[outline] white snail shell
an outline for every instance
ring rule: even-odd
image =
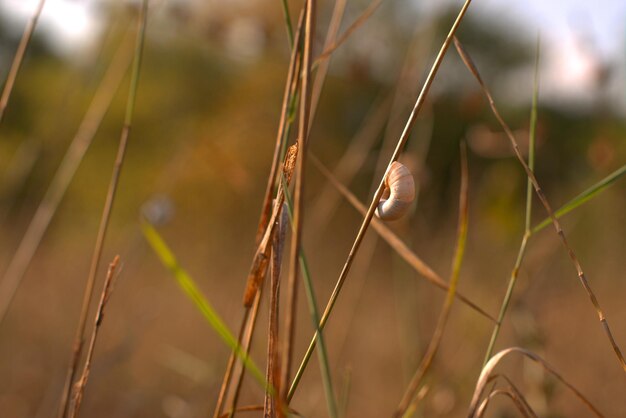
[[[412,202],[415,198],[415,185],[413,177],[407,167],[396,161],[391,164],[385,179],[385,189],[382,197],[378,205],[376,213],[379,218],[383,220],[396,220],[403,216],[408,210]]]

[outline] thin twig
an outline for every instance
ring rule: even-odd
[[[449,282],[449,286],[444,303],[441,310],[436,327],[425,354],[408,386],[400,403],[393,416],[397,418],[403,417],[407,409],[418,392],[423,379],[430,367],[436,355],[442,339],[445,328],[456,294],[456,290],[460,274],[460,270],[464,254],[467,235],[468,223],[468,179],[467,158],[466,149],[463,142],[461,145],[461,184],[459,194],[459,213],[456,248],[454,258],[452,264],[452,272]]]
[[[24,57],[45,3],[45,0],[40,0],[33,14],[26,25],[8,74],[0,99],[0,123],[3,121],[4,115],[19,71]]]
[[[67,151],[31,221],[24,234],[0,282],[0,323],[2,322],[17,290],[48,227],[60,203],[99,127],[131,62],[133,48],[128,36],[122,43],[107,70]]]
[[[88,313],[91,302],[95,280],[102,253],[112,209],[115,198],[130,132],[140,73],[147,16],[148,0],[143,0],[138,18],[139,24],[136,41],[136,46],[125,116],[117,154],[103,210],[86,286],[78,325],[74,340],[72,355],[65,382],[58,418],[65,418],[71,394],[71,387],[76,373],[84,342],[84,332]]]
[[[104,317],[104,311],[113,289],[113,281],[116,274],[116,270],[119,263],[119,255],[114,257],[113,261],[109,265],[108,271],[104,282],[99,304],[95,315],[94,324],[89,345],[86,353],[86,357],[81,376],[75,384],[73,400],[73,404],[69,414],[70,418],[78,417],[85,388],[88,382],[95,346],[97,339],[98,333]]]
[[[472,0],[466,0],[438,54],[419,95],[402,134],[392,155],[387,170],[392,163],[397,160],[407,141],[413,125],[429,91],[435,76],[446,52],[458,27]],[[319,329],[323,329],[332,311],[363,238],[373,216],[384,190],[384,181],[387,173],[385,172],[373,197],[367,212],[358,232],[325,310],[321,318]],[[287,399],[291,399],[295,391],[308,362],[308,360],[303,360],[295,376],[289,391]],[[315,346],[317,333],[315,333],[312,339],[310,346]]]
[[[496,107],[493,98],[491,94],[479,73],[477,68],[467,53],[462,47],[459,41],[455,37],[455,44],[460,55],[463,61],[478,82],[489,103],[491,110],[506,134],[510,141],[517,159],[523,167],[527,176],[532,183],[536,193],[551,219],[556,232],[569,256],[576,270],[580,282],[583,287],[596,311],[600,322],[618,360],[624,372],[626,372],[626,362],[619,347],[614,338],[605,315],[599,303],[595,294],[591,288],[582,269],[581,265],[574,251],[568,242],[564,232],[533,172],[524,159],[519,149],[519,147],[511,130],[502,117]]]

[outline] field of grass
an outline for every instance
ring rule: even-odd
[[[147,0],[103,9],[107,24],[97,48],[86,57],[54,55],[37,29],[37,9],[21,38],[0,33],[9,60],[0,64],[4,87],[0,104],[0,417],[196,417],[200,416],[411,417],[545,417],[624,416],[626,322],[624,253],[626,248],[626,120],[603,103],[585,112],[555,106],[543,100],[541,79],[542,43],[482,28],[469,0],[431,22],[407,29],[392,23],[399,6],[375,0],[371,3],[274,1],[268,6],[217,7],[218,17],[195,16],[183,7]],[[397,160],[412,173],[397,180],[414,198],[392,195],[401,217],[391,221],[376,211]],[[533,76],[517,79],[528,98],[507,99],[498,73],[515,74],[522,67]]]

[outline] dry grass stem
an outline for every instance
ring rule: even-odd
[[[435,76],[456,31],[472,0],[466,0],[447,36],[436,58],[410,115],[404,130],[398,142],[395,150],[389,162],[388,169],[393,162],[397,160],[408,139],[412,127],[429,91]],[[379,185],[357,234],[353,244],[320,321],[319,330],[323,329],[332,311],[357,252],[383,193],[386,173],[381,179]],[[306,354],[294,378],[294,380],[288,394],[289,400],[293,395],[310,357],[310,353],[314,347],[316,343],[318,333],[316,332],[313,336]]]
[[[278,381],[280,377],[279,338],[278,328],[279,324],[280,278],[282,259],[282,255],[287,227],[287,213],[284,207],[272,245],[270,269],[270,289],[268,323],[268,338],[267,359],[266,376],[268,391],[266,389],[264,405],[264,418],[275,418],[277,414],[283,417],[282,410],[277,410],[277,405],[281,404],[278,395],[280,385]],[[268,390],[273,387],[274,391]]]
[[[360,129],[351,140],[348,147],[336,165],[334,175],[342,184],[349,185],[367,159],[387,120],[391,103],[391,97],[389,96],[373,104]],[[320,193],[312,210],[311,223],[319,233],[332,217],[338,205],[339,196],[333,185],[329,183]]]
[[[288,116],[289,106],[291,99],[296,93],[300,77],[298,77],[300,65],[300,47],[304,18],[304,8],[300,15],[296,36],[291,54],[289,68],[281,108],[281,113],[275,145],[271,168],[268,178],[262,208],[261,216],[257,230],[257,234],[255,243],[258,245],[267,229],[272,210],[272,200],[278,179],[280,163],[280,153],[282,146],[286,139],[285,134]]]
[[[506,134],[510,141],[517,159],[523,167],[527,176],[532,183],[536,193],[551,219],[556,232],[576,269],[579,279],[597,313],[606,335],[621,366],[624,372],[626,372],[626,362],[619,347],[614,338],[603,310],[600,305],[595,294],[591,288],[582,269],[582,267],[575,253],[569,244],[563,230],[533,172],[524,159],[519,149],[519,147],[511,130],[501,116],[496,107],[492,96],[479,73],[477,68],[456,37],[455,40],[455,46],[464,63],[478,82],[489,103],[491,110]]]
[[[263,411],[264,407],[263,405],[250,405],[246,406],[239,407],[234,411],[236,412],[254,412]],[[302,417],[302,415],[295,410],[291,409],[289,409],[289,413],[290,415],[298,417]],[[233,412],[233,411],[229,411],[225,413],[215,418],[228,418]]]
[[[116,275],[116,271],[119,263],[119,256],[115,256],[113,260],[109,265],[108,271],[104,282],[99,304],[97,309],[90,341],[86,354],[86,358],[84,364],[81,376],[76,383],[73,390],[72,405],[69,415],[70,418],[78,417],[85,388],[88,382],[95,346],[97,339],[98,333],[104,317],[104,311],[113,289],[113,282]]]
[[[429,392],[429,386],[425,385],[420,388],[420,389],[415,397],[407,409],[403,417],[404,418],[413,417],[416,411],[419,404],[426,396]]]
[[[543,359],[534,353],[519,347],[511,347],[499,352],[492,357],[483,368],[476,385],[469,409],[468,417],[472,418],[476,416],[480,400],[486,386],[491,380],[490,378],[493,371],[503,358],[512,353],[518,353],[539,364],[546,371],[552,375],[563,384],[597,417],[603,417],[603,415],[581,392],[577,390],[575,386],[565,379]]]
[[[263,266],[267,261],[266,248],[259,248],[264,242],[266,246],[270,239],[273,228],[269,218],[277,219],[279,212],[276,207],[272,212],[272,199],[279,172],[280,151],[285,140],[285,126],[287,122],[290,99],[296,94],[299,81],[298,75],[300,66],[299,47],[304,21],[304,7],[299,20],[298,28],[291,56],[283,100],[280,120],[271,169],[268,179],[260,218],[255,241],[258,248],[253,261],[253,266],[249,274],[244,294],[244,303],[245,311],[239,329],[237,343],[241,343],[250,315],[250,305],[259,284],[263,279],[265,272]],[[232,351],[230,355],[220,389],[213,416],[215,418],[220,416],[231,381],[236,361],[236,352]],[[283,165],[283,171],[288,164],[290,168],[287,173],[290,177],[293,170],[294,150],[287,153],[287,157]],[[277,201],[283,199],[282,192],[279,188]]]
[[[525,406],[518,393],[514,392],[510,387],[506,389],[498,389],[491,392],[489,394],[482,402],[478,409],[476,416],[479,418],[483,416],[490,401],[497,396],[505,396],[511,399],[518,410],[520,414],[527,418],[538,417],[532,410],[527,410]]]
[[[286,140],[285,127],[288,121],[288,110],[291,99],[296,93],[299,84],[300,52],[299,46],[304,24],[304,7],[300,16],[295,42],[294,40],[293,46],[282,105],[281,115],[279,124],[271,170],[269,175],[255,242],[257,248],[244,292],[244,305],[245,309],[237,339],[238,345],[241,343],[250,315],[250,306],[260,283],[263,279],[268,259],[268,251],[273,231],[273,226],[282,208],[275,206],[272,212],[272,197],[278,180],[280,152],[283,144]],[[213,416],[215,418],[220,416],[227,393],[229,389],[236,360],[236,352],[232,350],[222,382]],[[288,150],[282,169],[286,176],[290,178],[293,172],[295,157],[297,146]],[[284,201],[284,195],[279,186],[275,202]]]
[[[232,350],[230,355],[220,389],[213,415],[213,418],[219,418],[222,413],[223,405],[226,399],[227,394],[229,390],[237,358],[237,354],[235,350]],[[237,337],[237,343],[240,347],[247,325],[250,312],[250,308],[246,308],[244,311],[244,315],[242,319]]]
[[[418,256],[382,221],[375,217],[372,220],[372,226],[377,233],[388,243],[401,258],[428,281],[440,289],[448,291],[449,287],[440,275],[434,271],[431,267]],[[310,157],[315,166],[324,176],[351,205],[364,216],[367,209],[350,190],[347,189],[323,164],[315,155],[311,153]],[[456,297],[465,304],[484,317],[495,323],[496,319],[473,302],[461,293],[456,292]]]
[[[294,191],[294,205],[292,229],[292,239],[289,257],[289,269],[287,285],[287,299],[285,321],[285,335],[283,342],[281,373],[282,391],[281,398],[286,399],[288,385],[290,380],[295,334],[295,322],[297,302],[298,277],[302,235],[305,174],[306,150],[308,143],[310,108],[310,89],[311,61],[313,42],[315,31],[316,0],[307,0],[303,52],[301,99],[299,121],[298,142],[299,154],[296,160],[296,177]]]
[[[244,295],[244,306],[249,307],[258,288],[264,279],[269,260],[269,254],[271,246],[271,241],[275,232],[275,228],[276,222],[282,211],[282,207],[285,200],[284,190],[281,183],[279,184],[275,205],[267,228],[256,251],[248,277]],[[289,184],[295,168],[299,147],[297,143],[290,146],[285,157],[285,161],[283,167],[283,174],[285,175],[287,187]]]
[[[325,60],[337,49],[361,26],[369,19],[378,8],[382,4],[383,0],[374,0],[352,24],[330,45],[325,45],[323,52],[315,60],[313,65],[317,67],[319,64]]]
[[[29,44],[45,3],[45,0],[40,0],[34,12],[26,25],[8,74],[0,99],[0,124],[3,120],[4,116],[19,71]]]
[[[526,412],[532,417],[538,417],[534,411],[530,406],[528,402],[522,393],[517,387],[506,375],[497,374],[490,376],[489,381],[493,381],[495,386],[497,378],[501,378],[506,381],[508,385],[508,389],[512,391],[516,395],[516,399],[520,401],[522,405]],[[486,412],[486,406],[483,413]]]
[[[138,27],[131,81],[126,107],[126,112],[118,149],[104,207],[101,218],[84,295],[78,324],[74,340],[72,355],[66,378],[58,417],[62,418],[66,416],[72,384],[74,380],[84,342],[84,333],[89,309],[93,295],[93,290],[113,206],[130,133],[142,59],[147,16],[148,0],[143,0],[138,17]]]
[[[244,334],[242,347],[245,354],[245,358],[248,358],[252,344],[252,340],[256,326],[262,293],[262,287],[260,287],[257,292],[251,308],[246,311],[249,312],[249,318],[245,321],[246,327]],[[245,364],[241,363],[239,365],[239,370],[236,374],[237,376],[235,380],[234,391],[232,399],[229,417],[231,418],[234,416],[236,409],[246,368]]]
[[[4,318],[38,247],[52,219],[99,127],[130,64],[133,51],[131,37],[127,36],[122,43],[114,57],[97,89],[84,117],[59,167],[54,175],[46,192],[23,236],[0,282],[0,324]]]
[[[307,129],[310,131],[315,118],[316,113],[319,100],[328,70],[330,63],[330,55],[325,58],[325,59],[317,61],[316,73],[311,92],[311,100],[309,121]],[[324,50],[335,42],[343,18],[347,0],[337,0],[335,2],[331,18],[324,45]]]
[[[528,179],[527,184],[526,199],[525,222],[525,229],[515,263],[509,279],[508,286],[499,311],[498,320],[494,327],[486,353],[484,358],[483,365],[484,366],[493,353],[497,338],[510,302],[512,297],[522,263],[526,253],[527,244],[531,235],[531,223],[532,203],[533,189],[532,182]],[[540,45],[538,38],[537,45],[535,67],[535,77],[533,93],[529,139],[529,149],[528,164],[531,171],[534,171],[535,142],[535,138],[537,114],[537,107],[539,84],[539,57]]]

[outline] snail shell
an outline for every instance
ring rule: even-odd
[[[391,164],[385,179],[385,189],[382,197],[378,205],[376,213],[379,218],[383,220],[396,220],[403,216],[408,210],[412,202],[415,198],[415,185],[413,177],[407,167],[396,161]]]

